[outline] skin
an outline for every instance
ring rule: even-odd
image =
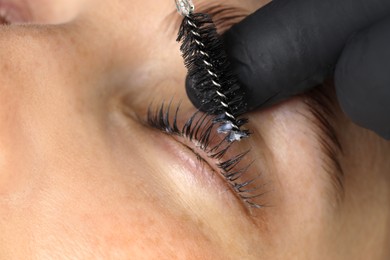
[[[184,92],[185,69],[174,34],[177,29],[170,15],[174,9],[173,1],[136,0],[88,1],[51,1],[37,0],[33,4],[22,1],[0,1],[0,6],[9,3],[30,8],[29,25],[0,26],[0,184],[0,259],[385,259],[389,259],[390,225],[390,144],[370,132],[352,124],[338,111],[335,122],[343,151],[339,158],[344,172],[344,196],[338,201],[323,164],[318,141],[312,132],[310,119],[302,98],[296,98],[266,110],[251,113],[248,127],[254,132],[251,141],[244,141],[233,148],[238,153],[252,147],[250,160],[256,159],[251,172],[262,172],[261,183],[269,183],[261,200],[269,206],[255,210],[247,210],[218,174],[214,174],[174,139],[143,124],[149,103],[168,99],[182,100],[183,116],[194,111]],[[231,1],[226,2],[252,12],[266,3],[261,1]]]

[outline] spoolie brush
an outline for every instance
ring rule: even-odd
[[[221,134],[226,134],[226,141],[231,142],[238,141],[249,136],[249,131],[241,129],[243,125],[247,123],[247,119],[238,118],[242,113],[245,107],[243,100],[243,95],[237,82],[236,78],[231,72],[229,63],[220,38],[211,17],[207,14],[199,13],[194,13],[195,8],[191,0],[175,0],[178,12],[184,17],[179,30],[177,41],[181,42],[181,50],[184,60],[185,65],[188,70],[188,77],[192,82],[198,96],[202,103],[201,109],[210,114],[216,115],[213,122],[220,125],[217,131]]]

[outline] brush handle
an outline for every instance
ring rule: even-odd
[[[354,121],[363,126],[374,130],[386,138],[390,138],[390,56],[390,23],[385,21],[375,27],[372,26],[390,15],[390,0],[275,0],[230,29],[224,36],[227,52],[235,72],[246,93],[246,99],[249,110],[266,105],[271,105],[293,95],[301,93],[323,82],[326,77],[331,76],[336,68],[336,87],[342,107],[351,116]],[[356,37],[346,46],[351,36],[362,30],[371,27]],[[341,53],[343,57],[338,64]]]

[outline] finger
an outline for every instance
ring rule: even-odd
[[[369,28],[359,33],[350,40],[345,49],[336,67],[335,78],[336,89],[339,101],[342,108],[351,119],[358,124],[374,131],[385,138],[390,140],[390,16]]]
[[[228,31],[225,36],[226,48],[231,60],[234,72],[238,75],[241,84],[244,88],[249,109],[253,109],[262,104],[271,104],[295,94],[299,93],[323,81],[326,76],[333,72],[334,66],[348,37],[353,33],[390,13],[390,1],[386,0],[295,0],[275,0],[241,22]]]

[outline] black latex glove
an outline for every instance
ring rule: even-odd
[[[224,36],[228,55],[231,60],[233,69],[246,93],[247,111],[252,110],[261,106],[270,105],[296,94],[301,93],[323,82],[325,78],[334,73],[337,96],[341,106],[348,116],[359,125],[373,130],[385,138],[390,139],[390,0],[275,0],[230,29]],[[193,89],[187,84],[187,93],[196,107],[200,106]]]

